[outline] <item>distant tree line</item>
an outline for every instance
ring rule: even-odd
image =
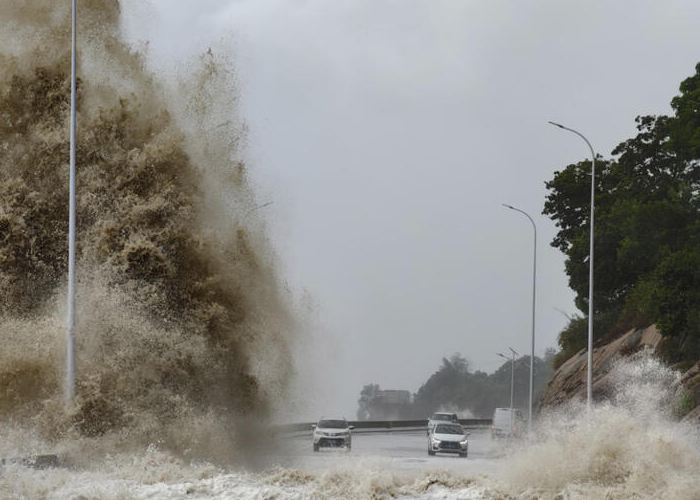
[[[641,116],[636,118],[638,134],[613,149],[611,159],[596,158],[595,178],[595,248],[594,271],[594,341],[610,340],[630,329],[656,323],[664,337],[660,350],[669,362],[688,367],[700,357],[700,183],[700,62],[694,75],[680,83],[680,94],[671,100],[672,116]],[[554,178],[545,184],[549,192],[542,212],[555,222],[559,230],[551,244],[566,254],[566,269],[570,286],[576,292],[576,304],[583,314],[573,316],[558,338],[560,350],[555,360],[556,368],[587,344],[588,274],[591,163],[586,159],[554,173]]]
[[[464,418],[491,418],[496,407],[508,407],[510,403],[511,371],[511,362],[507,361],[492,374],[470,370],[469,364],[465,358],[457,353],[448,358],[443,358],[441,366],[419,389],[409,400],[400,403],[394,398],[385,397],[386,392],[396,393],[400,391],[382,391],[378,384],[370,384],[363,386],[358,403],[357,416],[359,420],[411,419],[425,419],[434,411],[454,411]],[[522,356],[515,359],[513,374],[514,407],[527,410],[529,403],[529,370],[530,356]],[[555,349],[548,349],[543,359],[536,356],[534,364],[534,395],[533,399],[535,407],[553,372],[552,363],[555,353]]]

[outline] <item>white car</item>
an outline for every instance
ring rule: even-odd
[[[438,423],[431,431],[428,437],[428,455],[433,456],[438,452],[445,453],[455,453],[462,457],[467,457],[468,451],[468,439],[469,433],[466,433],[460,424],[445,422],[443,423]]]
[[[427,434],[429,435],[433,428],[439,423],[444,422],[459,423],[456,413],[442,412],[436,412],[431,415],[428,421],[427,428]]]
[[[354,426],[348,425],[346,418],[324,418],[322,417],[317,424],[312,425],[313,433],[313,451],[318,451],[322,447],[332,447],[337,448],[344,447],[349,451],[351,447],[352,434],[351,432]]]

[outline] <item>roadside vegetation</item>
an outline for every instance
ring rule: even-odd
[[[375,384],[365,385],[360,395],[357,414],[358,420],[413,419],[424,419],[434,411],[455,411],[461,418],[491,418],[496,407],[510,407],[511,361],[506,361],[492,375],[478,370],[472,371],[467,360],[458,353],[442,359],[442,365],[418,390],[409,401],[398,403],[387,401],[379,385]],[[526,410],[529,404],[529,368],[530,356],[522,356],[515,359],[514,366],[513,406]],[[533,406],[535,410],[539,399],[553,373],[552,363],[555,352],[553,348],[545,353],[544,359],[535,356]]]
[[[664,337],[659,352],[665,361],[679,368],[691,365],[700,358],[700,256],[700,62],[694,75],[680,83],[680,94],[671,100],[672,116],[637,116],[637,135],[619,144],[608,159],[596,158],[595,252],[594,267],[594,342],[609,341],[632,328],[643,327],[655,323]],[[542,212],[555,222],[559,230],[551,244],[566,254],[566,269],[570,286],[576,292],[576,304],[583,314],[573,316],[559,337],[560,350],[554,360],[555,369],[586,345],[588,301],[588,273],[591,161],[584,160],[556,172],[553,179],[545,184],[549,192]]]

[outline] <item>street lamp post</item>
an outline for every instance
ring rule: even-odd
[[[68,268],[66,355],[66,403],[71,404],[75,396],[75,285],[75,250],[76,228],[76,174],[75,170],[76,106],[76,0],[72,0],[71,33],[71,104],[70,119],[69,185],[69,245]]]
[[[511,360],[511,374],[510,397],[510,405],[509,409],[510,417],[510,429],[514,428],[513,427],[513,406],[514,384],[514,363],[516,351],[509,347],[510,351],[512,352],[510,362]],[[508,357],[500,353],[496,354],[508,360]]]
[[[535,345],[535,319],[536,297],[536,265],[537,243],[537,231],[535,223],[531,216],[524,211],[507,204],[502,205],[508,208],[521,213],[529,219],[532,225],[534,233],[533,244],[533,272],[532,295],[532,314],[531,349],[531,355],[529,377],[529,400],[528,433],[530,433],[532,429],[533,403],[534,379],[534,367]]]
[[[514,383],[514,362],[515,356],[517,352],[511,348],[509,348],[512,353],[510,358],[501,353],[497,353],[497,355],[511,361],[511,373],[510,396],[510,409],[513,410],[513,401],[514,389],[513,391]]]
[[[593,322],[593,300],[594,278],[593,274],[594,264],[594,207],[595,185],[595,153],[590,143],[584,135],[575,130],[549,120],[550,124],[573,133],[582,138],[588,146],[591,152],[592,165],[591,176],[590,240],[589,259],[589,302],[588,325],[588,347],[587,370],[587,409],[590,414],[592,404],[592,366]]]

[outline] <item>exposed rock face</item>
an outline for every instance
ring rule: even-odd
[[[654,324],[644,329],[633,329],[610,343],[593,348],[593,400],[605,399],[609,387],[608,374],[615,358],[619,356],[626,356],[645,348],[656,351],[663,338]],[[568,360],[555,372],[546,389],[540,401],[540,408],[556,406],[572,399],[585,399],[587,390],[586,382],[587,374],[587,350],[583,349]],[[700,362],[698,362],[682,376],[681,382],[691,393],[694,400],[694,409],[685,418],[698,418],[700,414]]]

